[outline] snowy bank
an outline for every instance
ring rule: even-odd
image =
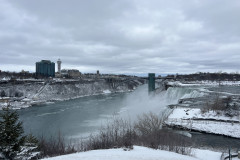
[[[201,109],[197,108],[176,108],[168,118],[171,119],[203,119],[210,120],[208,119],[223,121],[229,121],[240,122],[240,117],[236,116],[230,117],[225,116],[222,114],[217,114],[217,113],[213,111],[209,111],[205,113],[201,113]]]
[[[214,86],[223,85],[236,86],[240,86],[240,81],[189,81],[185,82],[176,81],[172,82],[167,82],[168,85],[178,87],[196,86]]]
[[[165,123],[169,126],[183,128],[191,130],[201,131],[203,132],[216,134],[228,136],[236,138],[240,138],[240,117],[227,117],[223,115],[217,115],[215,112],[211,111],[202,114],[200,110],[201,109],[181,108],[176,108],[169,116]]]
[[[194,154],[192,157],[179,154],[167,151],[160,150],[156,150],[144,147],[136,146],[134,146],[134,149],[130,151],[125,151],[122,149],[116,149],[96,150],[86,152],[82,152],[73,154],[66,155],[50,158],[46,158],[46,160],[78,160],[76,159],[83,160],[219,160],[221,156],[221,154],[222,153],[205,150],[200,150],[198,149],[194,150]]]

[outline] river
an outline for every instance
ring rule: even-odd
[[[35,106],[24,109],[18,110],[19,115],[24,127],[26,133],[31,133],[36,136],[47,135],[52,135],[56,134],[60,131],[64,136],[73,138],[77,137],[86,136],[95,131],[109,120],[115,115],[120,115],[134,120],[136,116],[140,114],[154,109],[160,111],[160,107],[158,110],[157,107],[156,98],[152,98],[150,102],[148,95],[147,87],[148,86],[144,85],[137,88],[134,92],[115,93],[87,96],[76,99],[64,101],[56,102],[52,104]]]
[[[36,136],[53,136],[61,132],[62,135],[68,139],[76,139],[87,136],[91,133],[96,132],[98,128],[107,123],[108,120],[111,120],[111,117],[115,115],[119,115],[134,121],[138,115],[151,111],[158,114],[166,108],[166,105],[177,103],[178,99],[187,95],[191,95],[191,90],[187,89],[180,89],[172,90],[171,93],[164,92],[154,96],[148,96],[147,85],[139,86],[134,92],[114,93],[81,97],[81,98],[65,101],[56,102],[52,104],[35,106],[24,109],[18,111],[20,118],[23,123],[24,129],[26,133],[31,133]],[[192,136],[192,142],[194,147],[226,148],[230,145],[234,148],[238,148],[240,145],[240,141],[237,139],[208,134],[202,134],[194,132],[189,132]]]
[[[37,136],[46,135],[52,135],[56,134],[60,131],[64,136],[69,137],[79,137],[84,136],[88,134],[97,130],[97,128],[104,124],[106,120],[114,114],[116,114],[124,107],[123,100],[129,93],[111,93],[113,94],[108,94],[88,96],[66,101],[56,102],[52,104],[35,106],[18,111],[20,118],[23,122],[24,129],[26,133],[31,133]]]

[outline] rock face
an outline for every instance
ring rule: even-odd
[[[52,101],[65,100],[77,98],[83,96],[115,92],[122,92],[134,90],[137,86],[143,84],[143,81],[136,80],[128,81],[122,81],[114,84],[103,79],[101,80],[79,80],[49,81],[45,81],[27,82],[14,84],[10,82],[0,86],[0,93],[4,91],[4,97],[9,97],[10,104],[15,108],[24,108],[36,104]],[[0,101],[0,107],[6,105],[6,102],[2,103]]]

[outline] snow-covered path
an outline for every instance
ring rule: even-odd
[[[194,156],[193,157],[182,155],[176,153],[165,151],[160,150],[156,150],[144,147],[136,146],[134,146],[134,149],[130,151],[125,151],[122,149],[115,149],[99,150],[95,150],[86,152],[82,152],[68,155],[61,156],[50,158],[45,159],[48,160],[219,160],[221,155],[221,154],[222,153],[205,150],[199,150],[197,149],[192,152],[194,152]]]

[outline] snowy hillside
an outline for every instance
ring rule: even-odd
[[[240,118],[239,116],[229,117],[224,116],[223,114],[221,115],[216,114],[216,112],[210,111],[205,113],[201,113],[201,110],[197,108],[194,109],[190,108],[177,108],[173,110],[172,114],[170,114],[168,118],[168,119],[164,122],[170,126],[180,127],[204,132],[217,134],[224,135],[237,138],[240,138],[240,123],[239,125]]]
[[[130,151],[125,151],[122,149],[115,149],[99,150],[95,150],[86,152],[82,152],[78,153],[55,157],[51,158],[47,158],[44,160],[219,160],[221,156],[221,154],[222,153],[205,150],[200,150],[198,149],[194,150],[194,155],[192,156],[187,156],[171,152],[160,150],[156,150],[144,147],[136,146],[134,146],[134,149]]]

